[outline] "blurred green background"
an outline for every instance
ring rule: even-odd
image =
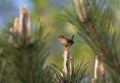
[[[64,48],[60,42],[59,43],[58,36],[60,35],[64,35],[69,38],[71,38],[72,35],[75,35],[74,39],[75,43],[73,45],[70,50],[70,54],[74,59],[75,65],[79,64],[83,58],[84,60],[84,62],[89,62],[88,67],[88,74],[89,74],[93,77],[94,64],[95,56],[96,56],[91,48],[86,44],[85,40],[84,40],[79,36],[82,36],[75,31],[77,31],[75,27],[68,22],[65,18],[64,14],[65,14],[64,10],[66,5],[69,5],[70,7],[69,2],[72,0],[0,0],[0,29],[2,32],[2,28],[8,28],[12,27],[14,23],[14,19],[19,16],[20,7],[24,4],[29,12],[30,10],[32,22],[31,27],[31,32],[34,32],[36,25],[40,18],[46,25],[47,28],[45,28],[46,30],[46,34],[50,32],[49,39],[47,42],[47,47],[49,52],[48,56],[49,55],[46,61],[46,65],[51,65],[49,64],[53,63],[57,65],[62,68],[63,64],[63,58]],[[111,11],[113,11],[112,15],[114,16],[116,24],[118,24],[119,26],[120,16],[119,14],[120,6],[119,7],[120,0],[115,0],[117,1],[111,0],[107,0],[107,3],[102,7],[102,11],[104,11],[107,6],[109,7]],[[102,4],[99,4],[100,0],[93,0],[94,1],[98,2],[98,6]],[[96,14],[95,13],[96,17],[102,18],[98,16],[96,16],[100,14]],[[108,43],[110,40],[107,41],[107,42]],[[100,30],[102,29],[101,27]],[[101,0],[103,1],[105,0]]]

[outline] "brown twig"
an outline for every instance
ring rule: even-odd
[[[71,39],[66,38],[66,37],[62,35],[57,38],[61,41],[60,42],[65,46],[64,52],[64,56],[63,54],[64,59],[63,68],[61,76],[59,83],[63,83],[67,80],[69,73],[71,77],[72,74],[73,68],[74,61],[73,63],[73,59],[74,58],[70,57],[70,51],[69,53],[70,48],[73,44],[74,43],[73,38],[74,36],[71,37]],[[68,67],[70,67],[69,69],[71,70],[68,72]],[[70,66],[68,66],[68,65],[69,65]]]
[[[106,79],[105,72],[105,67],[103,62],[101,60],[100,66],[100,70],[102,81],[102,83],[106,83]]]

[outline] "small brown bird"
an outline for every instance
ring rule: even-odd
[[[66,47],[69,47],[75,42],[73,41],[74,35],[71,37],[71,39],[66,38],[64,35],[60,35],[59,37],[58,35],[58,38],[62,44]]]

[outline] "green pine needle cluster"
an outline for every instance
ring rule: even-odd
[[[0,83],[53,83],[53,80],[49,77],[53,74],[52,73],[49,68],[50,67],[45,67],[45,62],[49,53],[48,54],[47,42],[49,37],[48,34],[45,33],[46,28],[45,24],[39,21],[38,20],[37,26],[32,34],[32,45],[29,46],[24,43],[23,44],[21,48],[17,49],[9,42],[9,38],[11,34],[8,33],[8,30],[6,30],[0,33]]]
[[[71,23],[74,27],[74,28],[82,39],[83,39],[85,43],[90,46],[94,53],[94,54],[99,56],[102,57],[102,61],[105,63],[105,67],[108,72],[110,73],[110,77],[117,81],[114,82],[116,83],[120,82],[120,80],[116,78],[119,76],[120,76],[120,66],[119,62],[120,50],[120,40],[119,36],[120,34],[120,30],[119,26],[116,21],[110,6],[109,1],[110,0],[85,0],[83,4],[82,2],[82,6],[81,3],[78,1],[80,0],[73,0],[69,5],[65,7],[65,13],[66,13],[64,17],[68,20],[67,21]],[[77,1],[79,6],[76,5]],[[83,8],[84,5],[84,10]],[[85,17],[86,14],[86,19]],[[80,16],[81,14],[81,18]],[[85,11],[82,11],[83,10]]]
[[[58,66],[53,64],[52,66],[52,70],[53,70],[55,75],[57,79],[57,83],[89,83],[89,80],[86,81],[87,77],[88,76],[89,78],[89,75],[87,75],[86,70],[87,72],[87,67],[88,63],[83,62],[82,58],[81,61],[77,66],[73,66],[73,70],[71,76],[70,73],[70,69],[71,68],[67,67],[68,69],[67,78],[65,77],[63,71],[60,69],[63,69]],[[63,74],[63,77],[61,77],[61,74]]]

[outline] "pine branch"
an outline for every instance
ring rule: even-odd
[[[108,47],[106,44],[106,43],[103,42],[101,36],[99,36],[99,35],[95,29],[93,23],[92,24],[89,20],[87,23],[86,21],[86,24],[93,35],[94,39],[98,44],[99,42],[99,46],[100,46],[105,57],[106,58],[110,59],[110,61],[111,59],[116,68],[119,73],[120,73],[120,65],[118,59],[115,57],[114,56],[112,53],[112,52]]]
[[[15,19],[13,27],[9,30],[7,30],[1,34],[0,32],[0,48],[2,48],[3,49],[2,54],[0,54],[0,82],[3,83],[14,83],[12,82],[21,83],[54,83],[54,80],[52,76],[52,71],[48,66],[44,68],[46,60],[48,56],[48,49],[47,45],[49,33],[45,31],[47,29],[44,22],[38,21],[38,23],[36,23],[40,26],[35,27],[35,30],[32,34],[30,31],[30,24],[31,26],[30,19],[30,15],[26,9],[23,5],[20,12],[20,16],[19,20],[18,18]],[[2,71],[4,72],[1,72],[1,65],[2,66],[5,64],[1,62],[5,60],[6,66],[4,67],[2,67]],[[3,60],[2,61],[1,57],[4,56]],[[2,79],[1,77],[2,75]]]
[[[120,67],[119,60],[117,56],[119,56],[119,52],[116,50],[119,50],[119,45],[118,41],[120,42],[118,37],[120,30],[116,24],[114,18],[112,14],[113,14],[108,5],[108,1],[104,1],[90,0],[85,1],[81,3],[75,3],[80,1],[76,0],[74,0],[74,3],[70,4],[72,5],[72,7],[70,6],[66,7],[65,12],[66,12],[66,16],[65,16],[69,22],[75,26],[78,33],[86,42],[91,48],[94,52],[94,53],[98,55],[102,53],[103,55],[103,62],[107,65],[112,69],[113,67],[115,71],[115,72],[119,74],[120,76]],[[83,10],[82,8],[80,9],[81,6],[86,7],[83,9],[85,9],[84,11],[86,11],[85,16],[86,14],[86,19],[83,20],[84,16],[83,17],[84,12],[81,10]],[[110,69],[108,69],[109,73],[111,71],[109,71]],[[80,5],[81,4],[83,5]]]

